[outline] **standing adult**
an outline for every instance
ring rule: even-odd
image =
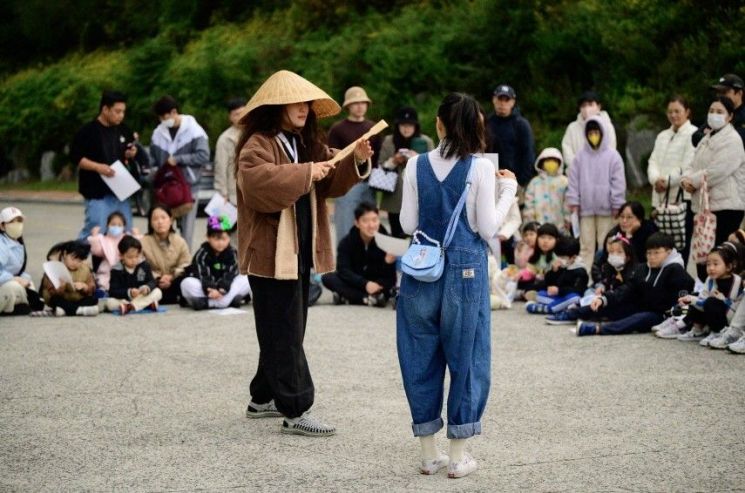
[[[384,168],[398,171],[398,178],[394,192],[384,192],[380,208],[388,213],[392,236],[404,239],[405,235],[401,227],[399,217],[403,192],[403,177],[408,159],[414,155],[430,151],[435,147],[431,138],[421,133],[416,110],[410,107],[404,107],[399,110],[394,125],[393,133],[384,138],[380,151],[379,162]]]
[[[743,219],[745,204],[742,193],[745,188],[745,152],[742,139],[731,124],[734,114],[734,105],[731,99],[719,95],[710,105],[706,124],[712,129],[700,142],[696,148],[692,165],[683,176],[681,183],[685,190],[693,194],[691,201],[694,212],[700,212],[701,189],[704,185],[704,176],[708,187],[709,207],[717,219],[715,239],[716,246],[727,240],[729,235],[738,229]],[[696,265],[698,276],[703,280],[706,276],[706,264]]]
[[[210,153],[207,134],[192,115],[180,114],[178,102],[172,97],[167,95],[155,102],[153,109],[160,122],[153,132],[150,149],[154,166],[159,167],[166,165],[180,167],[191,188],[191,193],[196,203],[202,168],[209,163]],[[187,213],[176,221],[183,238],[191,250],[195,222],[198,208],[196,204]]]
[[[487,145],[486,152],[499,154],[499,168],[511,171],[516,175],[518,183],[522,188],[526,187],[530,180],[536,173],[534,168],[535,154],[534,138],[531,126],[527,119],[522,116],[516,104],[516,91],[509,85],[501,84],[494,90],[492,100],[495,112],[487,119]]]
[[[656,207],[667,203],[671,205],[678,204],[681,177],[691,167],[695,150],[690,138],[697,129],[690,121],[690,110],[687,101],[681,96],[673,96],[668,100],[667,111],[667,117],[671,126],[658,134],[648,162],[648,179],[653,188],[652,195],[652,206]],[[686,243],[682,253],[684,260],[688,260],[693,215],[690,205],[690,194],[684,192],[682,199],[687,204],[685,224],[685,233]],[[641,262],[645,257],[637,259]]]
[[[78,165],[78,190],[85,200],[85,215],[84,224],[79,234],[79,239],[83,240],[88,237],[95,226],[105,231],[107,218],[115,211],[121,212],[125,217],[128,224],[132,224],[132,214],[129,200],[120,201],[109,187],[103,180],[102,176],[112,177],[116,173],[110,166],[117,161],[125,162],[135,157],[137,149],[134,143],[134,135],[122,122],[125,116],[127,99],[124,94],[114,91],[103,91],[99,105],[99,113],[97,117],[80,128],[73,139],[70,151],[71,160]]]
[[[237,205],[237,194],[235,176],[235,150],[240,134],[239,120],[245,106],[247,100],[240,98],[230,100],[227,104],[228,115],[231,125],[218,138],[216,143],[214,163],[214,186],[216,191],[221,194],[224,199],[229,201],[232,205]]]
[[[569,124],[562,139],[562,150],[565,166],[568,170],[573,163],[576,156],[585,145],[586,141],[585,134],[585,126],[589,118],[595,116],[601,119],[605,132],[604,139],[607,143],[607,147],[615,150],[617,144],[616,133],[608,112],[602,109],[600,97],[595,91],[585,91],[578,99],[577,103],[579,111],[576,120]]]
[[[366,118],[366,114],[372,102],[362,87],[354,86],[346,89],[343,107],[349,113],[345,119],[334,124],[329,131],[327,141],[329,148],[342,149],[354,142],[374,126],[374,122]],[[356,184],[345,194],[334,201],[334,223],[336,236],[337,245],[354,224],[354,211],[361,202],[376,203],[376,198],[367,181],[363,180]],[[376,136],[370,139],[374,152],[371,165],[376,166],[380,147],[380,139]]]
[[[323,273],[334,270],[333,247],[325,199],[342,195],[369,173],[372,150],[368,141],[358,141],[354,153],[336,164],[329,162],[334,153],[318,138],[317,119],[337,114],[341,108],[325,92],[297,74],[283,70],[274,74],[264,82],[248,103],[240,120],[243,130],[237,146],[237,172],[240,274],[248,274],[253,291],[254,315],[260,351],[258,367],[250,386],[251,399],[246,412],[248,417],[284,416],[281,432],[313,436],[327,436],[335,433],[335,428],[308,414],[314,399],[314,388],[303,346],[309,302],[310,269]]]
[[[455,92],[444,99],[437,112],[436,128],[440,143],[437,149],[410,159],[405,177],[401,221],[404,231],[410,234],[420,230],[434,240],[442,243],[449,220],[464,190],[468,190],[465,206],[458,217],[452,241],[446,252],[444,274],[435,282],[421,282],[407,274],[403,275],[397,309],[397,349],[405,390],[413,420],[412,431],[421,443],[421,473],[433,474],[447,465],[450,478],[462,477],[477,469],[476,461],[465,452],[467,439],[481,433],[481,421],[490,389],[490,303],[487,264],[487,242],[493,239],[513,202],[517,187],[514,174],[507,170],[500,170],[499,198],[495,208],[495,170],[490,160],[472,156],[485,149],[485,135],[483,119],[479,105],[472,97]],[[443,383],[446,367],[451,375],[447,409],[447,436],[450,441],[450,456],[439,454],[434,436],[444,425],[442,417]]]

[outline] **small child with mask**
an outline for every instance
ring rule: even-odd
[[[565,200],[571,212],[578,212],[580,219],[580,231],[581,257],[593,260],[597,245],[602,245],[607,234],[614,225],[614,218],[625,201],[626,182],[623,161],[617,150],[610,146],[605,136],[607,132],[601,119],[595,115],[587,120],[585,127],[586,144],[579,152],[569,170],[569,182]]]
[[[563,173],[563,161],[561,152],[557,148],[550,147],[543,150],[536,160],[535,165],[537,176],[533,177],[527,186],[525,192],[524,208],[522,212],[523,220],[527,222],[536,222],[540,224],[549,223],[555,224],[564,232],[568,231],[570,213],[565,201],[565,195],[568,185],[568,179]]]
[[[105,234],[101,234],[100,228],[97,226],[92,229],[88,241],[91,247],[91,253],[93,257],[93,264],[95,268],[95,275],[97,287],[106,293],[109,291],[110,279],[110,274],[112,267],[118,263],[120,259],[118,245],[124,235],[127,226],[126,219],[123,213],[115,211],[108,216]],[[132,227],[132,234],[136,237],[142,237],[136,229]]]
[[[589,277],[585,266],[579,254],[580,248],[579,242],[575,238],[563,236],[558,241],[554,250],[555,259],[552,263],[551,269],[546,272],[544,280],[546,285],[546,289],[538,292],[536,300],[526,303],[526,309],[529,313],[538,314],[556,313],[567,309],[570,305],[578,303],[589,282]]]

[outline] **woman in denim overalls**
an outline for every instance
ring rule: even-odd
[[[465,476],[476,469],[476,461],[465,452],[466,439],[481,433],[481,419],[488,396],[490,381],[490,311],[487,266],[487,241],[494,239],[515,195],[517,184],[511,171],[499,171],[500,182],[498,202],[495,207],[495,168],[489,160],[472,156],[484,150],[484,124],[478,103],[470,96],[454,93],[446,97],[438,111],[436,126],[440,144],[437,149],[413,158],[408,163],[404,183],[401,225],[409,235],[418,229],[442,243],[448,222],[463,191],[470,172],[471,185],[464,208],[459,217],[453,240],[446,252],[444,273],[437,282],[420,282],[404,273],[397,308],[397,347],[404,385],[412,416],[414,435],[420,437],[422,448],[421,473],[433,474],[447,465],[449,478]],[[447,408],[447,436],[450,440],[450,457],[438,452],[433,435],[443,427],[441,415],[444,375],[447,366],[451,379]]]

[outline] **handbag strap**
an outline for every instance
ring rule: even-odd
[[[468,169],[465,188],[450,218],[449,223],[444,238],[442,248],[446,249],[453,239],[460,214],[465,204],[467,196],[472,184],[473,160],[473,155],[471,155],[468,165]]]
[[[667,208],[669,204],[669,195],[671,183],[671,176],[668,176],[666,191],[665,200],[664,204],[665,208]]]

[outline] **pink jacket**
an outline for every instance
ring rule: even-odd
[[[99,233],[88,237],[88,241],[91,247],[91,254],[102,259],[95,273],[96,285],[103,290],[108,291],[110,283],[110,274],[112,267],[120,261],[120,255],[118,249],[118,244],[124,235],[114,237],[107,234],[105,235]],[[136,239],[141,239],[143,235],[133,235]]]

